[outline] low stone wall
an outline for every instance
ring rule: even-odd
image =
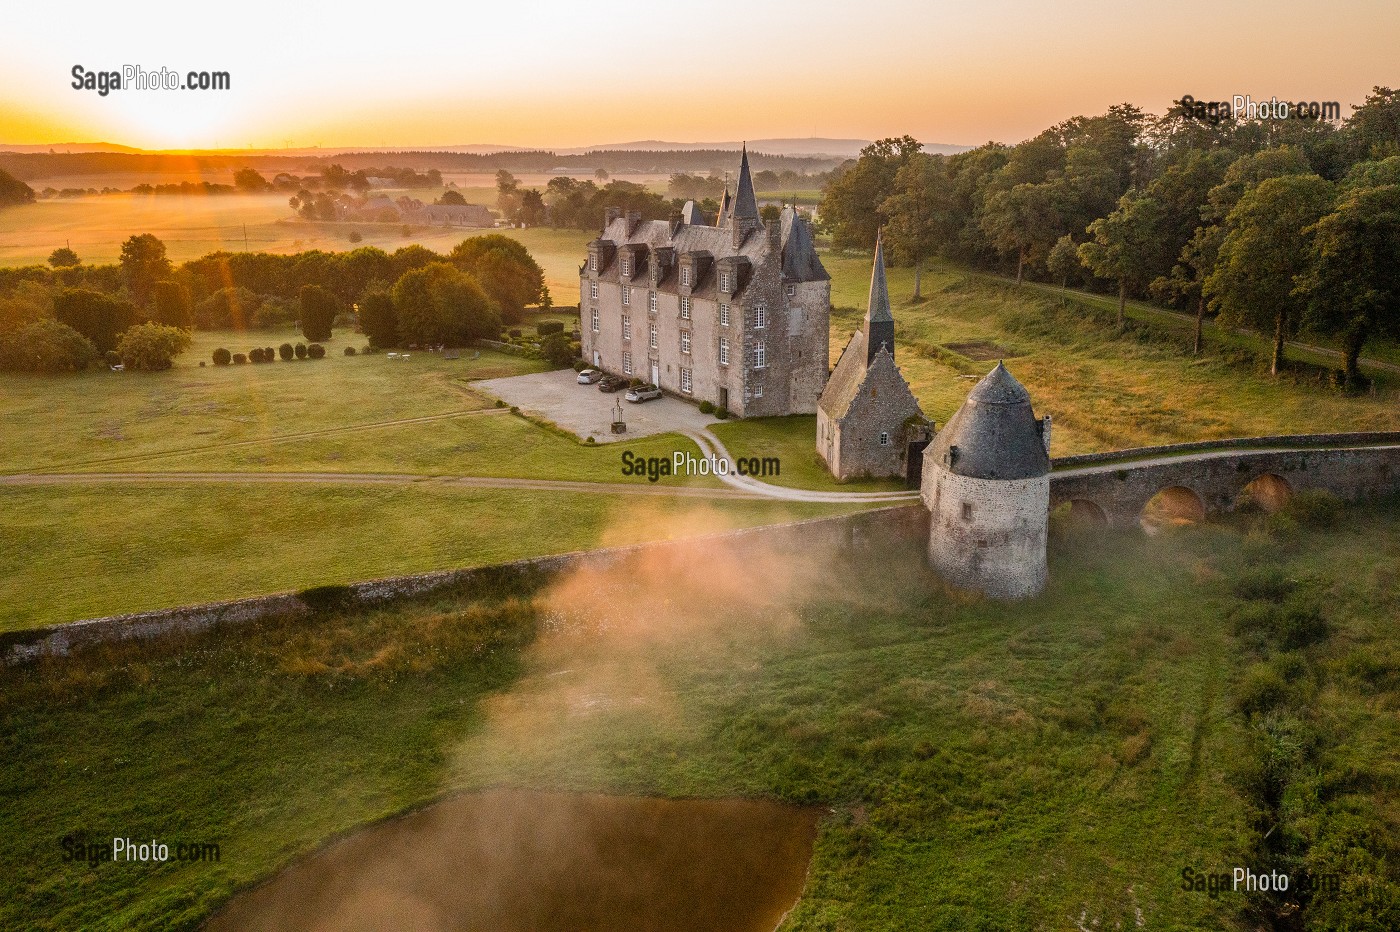
[[[1281,435],[1201,441],[1060,457],[1052,459],[1052,469],[1057,469],[1116,462],[1129,463],[1133,460],[1158,456],[1235,449],[1332,447],[1351,445],[1376,445],[1400,442],[1400,432],[1353,432],[1347,433],[1292,435]]]
[[[669,549],[682,550],[721,542],[728,546],[793,548],[826,545],[861,547],[896,539],[921,548],[927,537],[927,513],[919,503],[878,509],[851,514],[673,540],[532,558],[501,564],[396,577],[350,584],[346,589],[346,603],[368,606],[389,604],[471,584],[504,573],[552,575],[587,565],[605,565],[636,555]],[[97,618],[0,635],[0,653],[6,666],[45,657],[63,656],[86,647],[123,640],[147,640],[173,634],[195,633],[219,626],[307,614],[313,609],[297,594],[285,593],[231,601]]]

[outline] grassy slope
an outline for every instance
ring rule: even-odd
[[[223,898],[332,834],[447,792],[491,782],[674,795],[762,795],[829,805],[806,893],[786,929],[1135,927],[1190,929],[1248,928],[1236,899],[1187,894],[1178,888],[1180,868],[1229,869],[1251,845],[1246,808],[1230,777],[1247,742],[1230,697],[1246,660],[1221,619],[1233,582],[1251,563],[1237,532],[1209,529],[1149,539],[1129,535],[1055,553],[1051,590],[1013,610],[940,592],[911,553],[830,566],[792,629],[713,600],[700,636],[669,640],[642,626],[641,648],[582,639],[518,654],[530,611],[470,609],[451,599],[395,611],[199,638],[168,650],[138,646],[12,673],[1,698],[7,806],[0,808],[0,925],[35,928],[190,928]],[[1327,765],[1351,775],[1333,790],[1382,836],[1397,815],[1391,785],[1395,685],[1377,687],[1348,674],[1353,656],[1396,656],[1396,631],[1375,623],[1374,609],[1398,598],[1392,558],[1400,544],[1396,516],[1352,513],[1349,526],[1272,554],[1287,574],[1308,577],[1328,592],[1333,635],[1312,659],[1330,682],[1315,704],[1334,745]],[[57,837],[77,830],[220,842],[221,863],[137,870],[60,864]],[[590,672],[615,664],[627,676],[610,687],[649,701],[569,705],[552,715],[539,699],[576,680],[589,698]]]
[[[1374,397],[1346,398],[1315,384],[1278,379],[1213,353],[1194,359],[1184,343],[1116,336],[1092,317],[1036,289],[1019,290],[947,268],[924,274],[925,303],[911,307],[905,303],[912,290],[912,269],[892,269],[890,279],[901,348],[899,363],[927,413],[941,425],[954,413],[976,378],[996,364],[946,355],[936,347],[979,340],[1003,347],[1010,367],[1030,391],[1038,410],[1054,415],[1054,453],[1058,455],[1191,440],[1264,434],[1396,429],[1400,424],[1393,384]],[[859,321],[868,294],[869,259],[828,255],[823,259],[833,276],[833,305],[860,310],[834,314],[832,330],[832,359],[836,358]]]
[[[329,488],[246,485],[0,489],[0,621],[0,630],[13,630],[89,617],[255,595],[402,574],[502,562],[526,557],[664,537],[669,532],[662,519],[684,514],[719,515],[741,527],[842,511],[851,507],[759,502],[715,502],[570,493],[450,489],[429,482],[383,488]]]

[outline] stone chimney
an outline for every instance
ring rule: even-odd
[[[641,211],[637,210],[628,210],[626,213],[627,229],[627,236],[630,238],[636,231],[642,219]]]
[[[781,218],[766,223],[766,229],[769,252],[777,252],[781,247]]]
[[[621,215],[621,209],[618,207],[605,207],[604,230],[614,221],[618,219]]]
[[[1052,428],[1052,422],[1051,415],[1047,414],[1042,417],[1040,421],[1040,429],[1041,437],[1047,457],[1050,453]]]
[[[670,234],[673,239],[684,222],[682,212],[678,210],[672,212],[669,221]]]

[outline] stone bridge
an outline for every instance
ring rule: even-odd
[[[1296,491],[1321,490],[1348,501],[1400,493],[1400,432],[1263,437],[1181,444],[1054,459],[1050,481],[1051,509],[1067,503],[1075,517],[1122,527],[1137,526],[1150,500],[1171,515],[1191,519],[1230,510],[1247,498],[1272,511]]]

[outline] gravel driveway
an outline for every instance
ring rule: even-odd
[[[624,401],[624,392],[606,394],[599,391],[596,385],[578,385],[573,369],[472,382],[472,386],[528,413],[550,421],[582,438],[592,437],[599,443],[671,432],[698,431],[718,421],[713,416],[701,414],[696,406],[669,396],[639,404]],[[625,434],[615,436],[610,430],[614,406],[619,401],[622,407],[622,416],[628,427]]]

